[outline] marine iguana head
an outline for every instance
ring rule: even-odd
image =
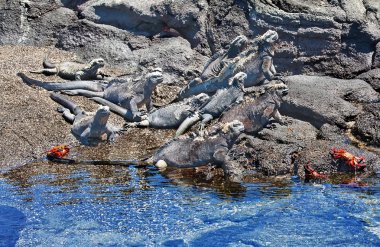
[[[243,123],[241,121],[237,120],[232,120],[234,121],[228,122],[226,123],[221,126],[220,131],[225,135],[230,137],[228,138],[226,138],[233,142],[240,134],[244,132],[245,128]],[[212,134],[216,134],[218,131],[217,129],[215,133],[214,131]]]
[[[229,80],[228,85],[230,86],[234,85],[232,86],[244,87],[244,82],[247,78],[247,74],[243,72],[238,72],[240,73],[235,74],[235,76]]]
[[[209,101],[210,98],[211,97],[204,93],[200,93],[202,94],[199,94],[191,98],[190,99],[190,105],[193,107],[198,107],[204,104]]]
[[[280,96],[284,96],[288,94],[288,87],[285,83],[281,82],[276,82],[274,83],[270,83],[265,85],[264,88],[266,92],[274,92],[278,95]]]
[[[261,36],[261,40],[266,42],[267,43],[273,43],[277,41],[279,37],[277,32],[272,30],[269,30]]]
[[[92,129],[97,128],[103,128],[107,123],[110,115],[110,111],[108,106],[99,106],[94,116],[92,124]]]
[[[91,68],[99,68],[104,67],[105,63],[104,59],[100,58],[96,58],[96,59],[91,60],[90,65]]]
[[[154,68],[152,72],[147,74],[146,77],[146,79],[149,85],[156,86],[163,81],[162,69],[160,68]]]
[[[282,97],[288,94],[288,88],[286,84],[282,82],[278,83],[272,83],[265,85],[265,93],[266,93],[271,96],[274,104],[276,104],[277,108],[278,106],[279,108],[282,101]]]
[[[278,42],[279,37],[277,32],[272,30],[269,30],[261,36],[259,37],[258,42],[258,49],[259,51],[263,51],[266,53],[271,56],[274,56],[274,44],[277,40]]]
[[[245,49],[248,43],[248,39],[247,37],[243,35],[239,35],[233,40],[228,48],[227,52],[227,56],[230,58],[232,58],[236,56]]]

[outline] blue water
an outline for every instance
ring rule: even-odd
[[[372,180],[369,186],[362,188],[354,188],[328,184],[306,184],[296,180],[285,182],[272,181],[236,184],[190,182],[192,178],[187,177],[164,175],[155,170],[132,167],[101,167],[61,165],[44,163],[24,167],[6,174],[0,180],[0,246],[380,246],[380,196],[379,179]]]

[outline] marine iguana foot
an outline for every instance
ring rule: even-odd
[[[132,115],[133,121],[137,121],[136,122],[141,120],[141,114],[142,116],[141,112],[136,112],[132,113]]]
[[[207,136],[209,135],[208,131],[205,129],[205,125],[201,123],[199,128],[198,135],[198,136],[202,137]]]
[[[250,136],[244,133],[242,133],[242,135],[241,133],[237,139],[236,139],[235,143],[238,144],[242,142],[243,140],[247,140],[249,144],[253,147],[255,146],[253,145],[254,137],[252,136]]]
[[[280,124],[278,123],[270,122],[272,123],[268,123],[265,127],[265,128],[270,129],[276,129],[277,128],[277,124]]]
[[[66,111],[68,109],[62,106],[58,106],[57,108],[57,112],[62,113]]]
[[[135,122],[128,122],[123,125],[125,129],[126,128],[134,128],[138,126],[139,125]]]

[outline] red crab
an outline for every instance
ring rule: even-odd
[[[68,146],[66,145],[57,145],[59,146],[55,146],[48,151],[47,152],[47,157],[50,158],[61,158],[67,155],[69,155],[68,154],[70,150]]]
[[[311,179],[310,178],[314,179],[317,178],[321,179],[325,179],[328,177],[325,175],[321,174],[316,171],[311,167],[311,166],[309,161],[307,165],[304,165],[305,173],[305,178]]]
[[[340,159],[342,160],[348,165],[355,168],[363,168],[367,165],[364,163],[365,159],[363,156],[358,157],[350,153],[343,149],[332,148],[330,152],[331,155],[333,159]]]

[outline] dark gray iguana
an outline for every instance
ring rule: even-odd
[[[229,123],[218,126],[214,132],[204,137],[184,137],[176,138],[159,148],[153,156],[147,162],[155,164],[158,168],[170,167],[183,168],[204,166],[210,163],[221,165],[223,169],[229,166],[229,162],[228,152],[231,148],[239,136],[244,130],[243,124],[239,121],[236,120]]]
[[[129,122],[125,124],[125,127],[140,127],[163,128],[168,129],[172,128],[176,128],[191,114],[202,105],[203,105],[209,100],[209,96],[206,94],[200,94],[187,99],[184,100],[184,101],[173,103],[155,110],[151,112],[149,112],[145,119],[139,122]],[[129,111],[117,105],[105,100],[101,98],[96,97],[92,99],[99,103],[110,107],[110,110],[125,118],[128,122],[132,117],[132,113]]]
[[[16,74],[23,80],[23,82],[30,86],[35,86],[43,88],[49,91],[57,91],[66,90],[77,89],[79,88],[91,91],[98,92],[103,92],[106,87],[107,87],[108,83],[101,81],[85,81],[81,80],[77,81],[59,82],[45,82],[27,77],[24,73],[20,72]]]
[[[219,51],[212,56],[208,61],[204,67],[204,68],[199,78],[203,81],[205,81],[211,78],[218,76],[221,70],[225,67],[229,60],[231,60],[237,56],[241,52],[246,48],[248,41],[247,37],[243,35],[240,35],[235,38],[230,44],[227,50],[226,51],[222,50]]]
[[[204,81],[217,77],[224,67],[226,66],[237,56],[247,47],[248,40],[246,36],[240,35],[235,38],[228,46],[227,50],[221,50],[217,52],[209,59],[205,65],[200,77],[198,77],[189,82],[186,88],[189,88]],[[182,89],[183,92],[186,89]]]
[[[42,73],[46,75],[53,75],[55,74],[64,79],[73,80],[91,80],[102,79],[104,76],[104,74],[100,73],[99,69],[104,67],[105,63],[104,59],[100,58],[93,59],[87,64],[80,63],[76,62],[65,62],[54,64],[49,61],[45,58],[43,63],[44,69],[36,71],[29,71],[32,73]]]
[[[278,110],[282,101],[282,96],[286,95],[288,91],[288,87],[283,83],[272,83],[265,85],[266,89],[265,93],[256,99],[247,101],[241,104],[233,106],[232,108],[225,112],[219,120],[219,122],[223,123],[227,123],[233,120],[237,120],[243,123],[245,128],[245,132],[250,134],[259,132],[261,130],[268,124],[271,118],[274,118],[277,122],[283,123],[282,117]]]
[[[18,73],[25,83],[32,86],[33,85],[44,88],[48,90],[61,91],[70,95],[82,95],[88,97],[100,97],[115,104],[117,104],[126,109],[130,110],[132,113],[132,118],[130,121],[140,119],[141,114],[139,110],[144,104],[149,112],[154,107],[151,99],[152,93],[155,89],[157,85],[163,81],[162,70],[158,68],[152,72],[147,74],[144,81],[129,81],[123,78],[111,80],[106,87],[102,84],[92,81],[78,81],[63,83],[46,83],[36,80],[31,79],[21,73]],[[90,88],[96,89],[94,90],[88,88]]]
[[[176,132],[176,136],[183,134],[186,130],[198,121],[202,119],[201,130],[203,130],[204,125],[208,122],[215,118],[219,117],[223,112],[234,104],[243,101],[244,93],[244,82],[248,76],[243,72],[239,72],[232,78],[229,80],[228,87],[220,89],[216,92],[206,104],[201,107],[189,117],[185,119]]]
[[[276,71],[273,64],[273,60],[274,50],[273,43],[278,40],[278,35],[276,31],[269,30],[253,42],[251,47],[249,47],[244,51],[239,54],[236,58],[222,69],[217,77],[211,78],[203,82],[193,83],[183,88],[178,95],[177,100],[181,100],[188,97],[201,93],[213,93],[219,89],[226,87],[229,79],[239,72],[243,72],[247,74],[247,79],[244,84],[245,87],[255,86],[263,83],[267,80],[271,80],[275,77]]]
[[[61,95],[62,94],[52,93],[50,96],[53,100],[62,105],[64,109],[62,113],[64,118],[69,122],[72,123],[72,127],[71,131],[79,140],[81,142],[85,144],[94,144],[104,140],[113,141],[116,133],[122,129],[111,126],[108,121],[110,114],[109,108],[106,106],[100,106],[95,113],[90,113],[86,112],[73,102]]]

